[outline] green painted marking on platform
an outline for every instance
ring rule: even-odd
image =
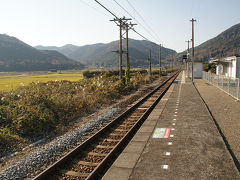
[[[163,138],[164,136],[164,135],[166,128],[156,128],[153,134],[152,138]]]

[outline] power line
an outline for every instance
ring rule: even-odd
[[[96,11],[109,17],[109,15],[103,12],[92,6],[88,3],[83,0],[80,0],[82,3],[88,6]]]
[[[151,38],[152,36],[153,38],[154,39],[158,41],[157,39],[155,39],[155,38],[148,29],[143,26],[139,21],[126,10],[126,8],[125,8],[119,3],[115,0],[112,0],[122,9],[130,16],[145,30],[149,35],[150,33]]]
[[[138,32],[134,29],[132,28],[133,31],[146,40],[152,42],[150,40]]]
[[[121,19],[119,18],[107,8],[102,4],[98,1],[97,0],[93,0],[96,2],[102,7],[106,10],[116,18],[116,20],[121,21]],[[152,42],[150,40],[135,30],[136,29],[131,28],[132,30],[146,40]]]
[[[142,20],[146,25],[153,33],[153,35],[154,33],[158,40],[159,39],[160,40],[159,36],[153,31],[153,30],[147,23],[141,15],[134,7],[129,1],[130,0],[126,0],[127,2],[132,8],[136,13]]]
[[[115,17],[116,19],[120,19],[118,17],[107,8],[100,3],[99,1],[95,0],[95,2],[96,2],[102,7]]]

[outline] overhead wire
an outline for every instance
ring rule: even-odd
[[[103,12],[92,6],[87,2],[83,0],[80,0],[82,3],[96,11],[101,14],[103,14],[108,17],[110,17],[110,15],[104,12]]]
[[[139,35],[146,40],[152,42],[150,40],[138,32],[133,28],[131,28],[133,31]]]
[[[120,19],[118,17],[107,8],[101,4],[98,0],[95,0],[95,2],[96,2],[102,7],[115,17],[116,19]]]
[[[111,14],[118,20],[120,20],[120,18],[119,18],[107,8],[97,0],[93,0],[95,1]],[[132,27],[130,29],[137,34],[147,41],[154,43],[153,41],[150,40],[146,37],[140,33]],[[128,14],[134,19],[135,19],[132,15],[131,16],[129,12]],[[159,45],[159,43],[155,43],[155,44]],[[117,4],[121,5],[118,3],[117,3]],[[127,11],[125,8],[124,9]],[[114,22],[116,23],[115,20]]]
[[[115,17],[118,21],[120,18],[119,18],[111,11],[102,4],[97,0],[93,0],[96,2],[102,7]],[[147,38],[135,30],[136,29],[131,28],[133,31],[142,37],[146,40],[151,42],[153,41],[151,41]]]
[[[156,40],[155,38],[148,29],[143,26],[139,21],[126,10],[126,8],[125,8],[119,3],[115,0],[112,0],[122,9],[130,16],[145,30],[148,34],[150,34],[151,37]]]
[[[126,0],[129,5],[136,13],[141,19],[149,29],[151,32],[152,30],[153,35],[154,33],[157,38],[159,42],[160,38],[159,37],[157,34],[157,32],[156,34],[154,30],[153,32],[153,30],[144,19],[140,13],[135,9],[137,8],[134,8],[134,7],[130,2],[129,0]]]

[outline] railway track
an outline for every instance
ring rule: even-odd
[[[169,78],[151,92],[136,103],[122,114],[108,124],[70,152],[34,178],[34,180],[49,179],[62,179],[66,180],[77,179],[100,179],[104,173],[108,169],[110,164],[115,160],[117,156],[124,148],[131,139],[136,132],[158,102],[168,89],[172,83],[179,73],[180,72],[176,72]]]

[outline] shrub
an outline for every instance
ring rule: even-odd
[[[147,83],[147,77],[145,71],[142,70],[138,71],[130,71],[135,74],[127,85],[122,81],[119,80],[118,71],[93,71],[95,72],[85,71],[84,76],[89,78],[74,82],[68,81],[50,81],[46,83],[31,83],[30,85],[22,87],[10,92],[4,92],[0,93],[0,129],[4,129],[10,134],[15,134],[24,137],[42,136],[43,135],[53,131],[59,131],[55,128],[60,128],[60,125],[65,125],[72,121],[76,118],[87,114],[94,111],[98,108],[105,104],[109,104],[116,99],[124,95],[126,95],[137,89],[142,84]]]

